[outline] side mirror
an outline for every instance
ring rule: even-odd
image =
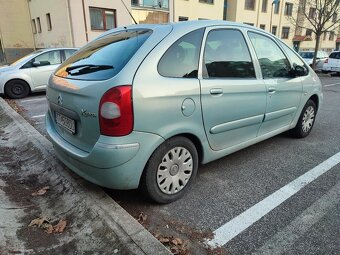
[[[306,75],[307,71],[305,67],[303,66],[298,65],[294,65],[293,72],[297,77]]]
[[[34,61],[32,64],[33,67],[37,67],[42,65],[41,64],[40,61]]]

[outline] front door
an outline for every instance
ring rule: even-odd
[[[39,66],[32,66],[31,69],[31,76],[33,83],[33,85],[35,89],[43,88],[48,85],[48,80],[50,76],[61,63],[61,55],[60,50],[53,50],[55,51],[50,51],[42,54],[38,56],[31,60],[31,63],[35,62],[39,62]]]
[[[292,68],[289,61],[276,42],[272,39],[265,35],[254,32],[247,32],[258,58],[262,73],[263,79],[266,85],[267,95],[267,106],[264,121],[259,132],[259,136],[277,130],[281,128],[285,128],[290,125],[297,111],[300,102],[302,91],[302,85],[300,77],[292,77]]]
[[[210,146],[213,150],[221,150],[255,138],[263,120],[265,111],[266,101],[266,88],[264,82],[256,78],[255,69],[243,34],[239,29],[220,28],[216,29],[207,29],[206,34],[206,39],[203,56],[202,73],[202,78],[200,79],[201,91],[201,98],[204,126],[207,138],[209,142]]]

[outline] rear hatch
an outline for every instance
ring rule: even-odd
[[[331,71],[336,71],[340,70],[340,52],[332,52],[329,56],[328,60],[328,64],[331,68]]]
[[[108,34],[99,38],[85,46],[74,55],[67,60],[56,70],[55,74],[51,76],[47,90],[47,96],[49,104],[49,113],[56,130],[67,142],[85,151],[90,152],[100,135],[100,131],[98,114],[100,101],[104,93],[111,88],[120,85],[131,85],[134,74],[140,63],[131,64],[132,61],[140,62],[139,58],[144,59],[141,55],[138,50],[142,48],[150,50],[143,55],[148,53],[151,49],[149,43],[145,43],[149,37],[153,34],[153,30],[144,28],[136,28],[134,29],[126,29]]]

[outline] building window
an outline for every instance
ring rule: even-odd
[[[293,6],[293,4],[291,3],[286,3],[285,5],[285,9],[284,14],[288,16],[292,16]]]
[[[335,32],[333,31],[332,30],[329,34],[329,40],[332,41],[333,41],[335,36]]]
[[[37,19],[37,25],[38,33],[41,33],[42,32],[40,18],[39,17],[35,19]]]
[[[332,22],[335,23],[337,22],[337,15],[335,12],[332,17]]]
[[[309,16],[308,14],[309,18],[314,19],[316,15],[316,8],[311,7],[309,11]]]
[[[282,30],[282,37],[280,38],[284,39],[288,39],[289,37],[289,35],[290,27],[283,27]]]
[[[214,4],[214,0],[199,0],[199,2],[203,3]]]
[[[262,12],[267,12],[268,0],[263,0],[262,3]]]
[[[306,36],[312,36],[312,30],[311,29],[307,29],[306,32]]]
[[[327,36],[327,32],[324,32],[323,35],[323,40],[326,40]]]
[[[107,30],[112,29],[116,27],[116,10],[90,7],[90,9],[89,7],[90,13],[91,29],[94,30]]]
[[[275,35],[277,34],[277,26],[272,26],[272,34]]]
[[[245,5],[244,9],[249,10],[255,10],[255,0],[245,0]]]
[[[35,19],[32,19],[32,28],[33,34],[36,34],[37,32],[36,24]]]
[[[179,21],[188,21],[188,17],[180,16],[179,17]]]
[[[278,1],[274,3],[275,7],[274,5],[274,14],[278,14],[279,13],[280,5],[280,1]]]
[[[131,0],[131,5],[136,6],[140,5],[139,4],[139,0]]]
[[[265,29],[265,24],[260,24],[260,29],[266,30]]]
[[[52,30],[52,26],[50,13],[47,13],[46,15],[47,25],[48,31],[51,31]]]
[[[252,26],[254,26],[254,23],[250,23],[244,22],[244,24]]]

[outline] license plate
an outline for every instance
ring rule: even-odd
[[[57,112],[55,114],[56,119],[56,123],[61,127],[65,129],[69,132],[73,134],[75,134],[75,122],[74,120],[67,117]]]

